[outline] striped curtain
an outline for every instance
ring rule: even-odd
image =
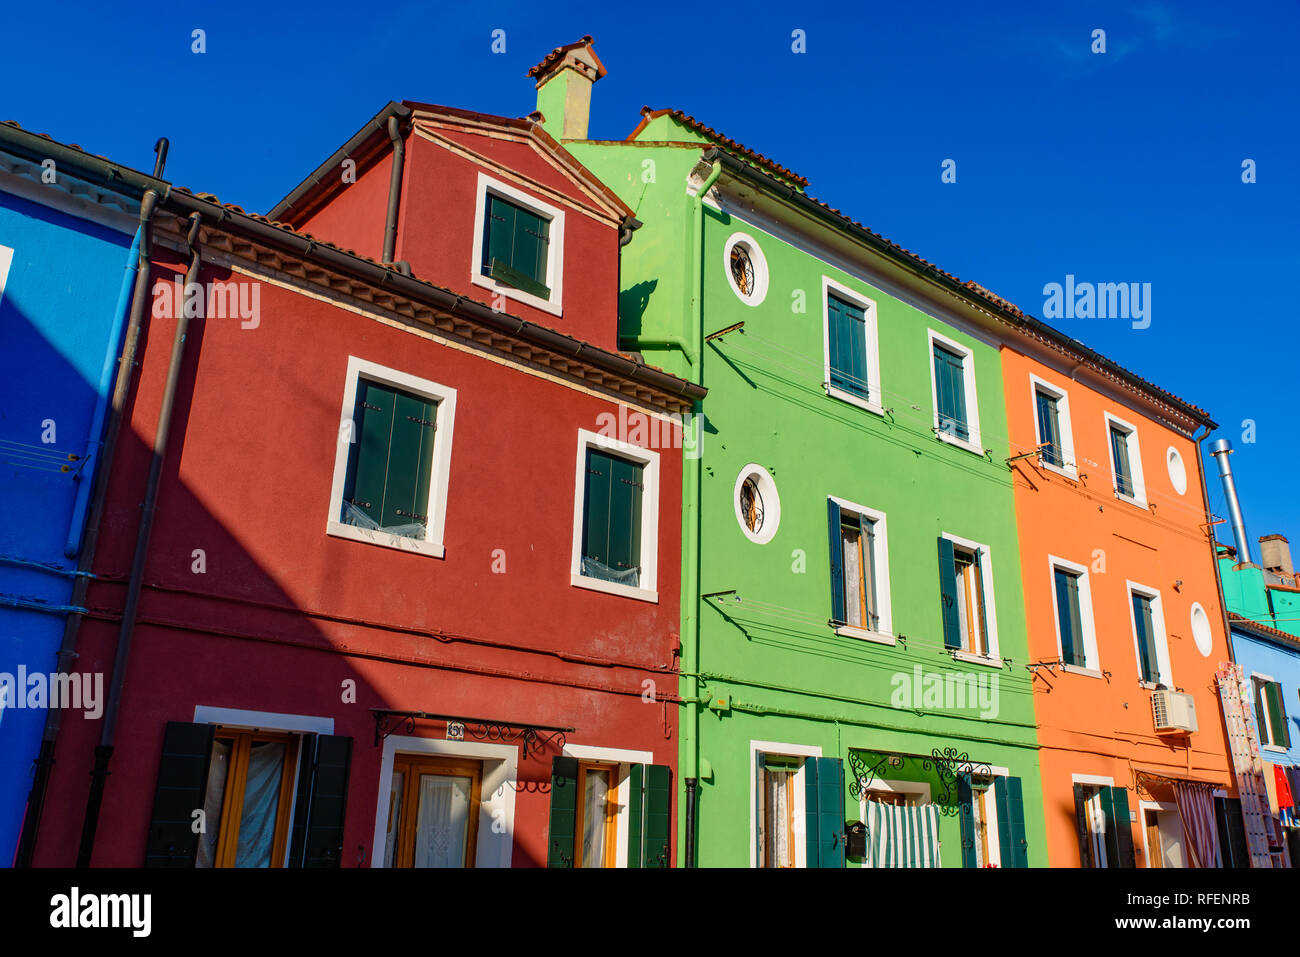
[[[867,852],[863,867],[886,868],[940,867],[939,818],[937,806],[932,804],[916,806],[896,806],[868,800],[866,804]]]
[[[1211,788],[1207,785],[1181,782],[1174,782],[1173,789],[1188,852],[1188,866],[1197,868],[1216,867],[1218,860],[1218,834]]]

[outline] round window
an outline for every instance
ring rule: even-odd
[[[768,285],[767,267],[764,256],[753,238],[743,233],[736,233],[729,238],[724,248],[724,265],[728,282],[737,296],[748,305],[757,306],[765,299]]]
[[[1170,479],[1175,491],[1181,495],[1185,494],[1187,489],[1187,477],[1185,465],[1179,452],[1172,446],[1167,449],[1167,466]]]
[[[1199,603],[1193,603],[1190,615],[1191,627],[1196,647],[1204,657],[1209,657],[1213,650],[1213,635],[1208,615]]]
[[[757,464],[749,464],[742,469],[737,477],[733,496],[737,520],[745,537],[758,544],[766,544],[775,536],[780,521],[780,503],[775,484],[767,470]]]

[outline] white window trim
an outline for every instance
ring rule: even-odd
[[[897,643],[892,631],[892,607],[889,569],[888,530],[886,513],[836,496],[829,496],[830,500],[835,502],[843,512],[848,512],[871,521],[874,525],[874,546],[872,564],[877,576],[876,591],[879,604],[878,614],[879,622],[876,630],[846,625],[836,628],[836,634],[893,645]]]
[[[872,793],[915,795],[920,797],[918,804],[931,804],[931,788],[929,784],[924,782],[900,781],[889,781],[882,779],[876,779],[869,787],[862,790],[859,800],[859,820],[864,823],[867,819],[867,803]],[[862,867],[869,867],[865,860]]]
[[[1063,641],[1060,624],[1061,618],[1055,585],[1055,572],[1057,568],[1078,575],[1080,583],[1079,594],[1081,623],[1083,630],[1084,653],[1085,663],[1083,667],[1062,664],[1072,673],[1079,673],[1102,678],[1100,666],[1094,613],[1091,598],[1089,568],[1083,565],[1049,554],[1049,587],[1052,600],[1053,616],[1056,631],[1058,659],[1063,662]]]
[[[659,505],[659,453],[588,430],[579,430],[575,470],[574,515],[571,561],[571,585],[578,587],[657,604],[658,519]],[[643,465],[642,527],[641,532],[641,566],[643,573],[640,585],[635,587],[600,580],[581,574],[582,529],[583,525],[586,455],[588,448],[597,448],[620,455]]]
[[[1169,475],[1171,485],[1176,493],[1181,496],[1186,494],[1188,487],[1188,477],[1186,465],[1186,461],[1180,451],[1175,446],[1171,445],[1166,449],[1165,456],[1166,470]],[[1175,459],[1181,472],[1181,488],[1179,488],[1179,480],[1175,475],[1171,458]]]
[[[992,778],[1009,778],[1009,769],[995,766],[989,768],[990,786],[984,791],[982,800],[989,845],[989,863],[994,864],[999,868],[1003,867],[1000,846],[1000,822]],[[972,770],[969,764],[966,769],[968,773]]]
[[[1264,744],[1261,738],[1260,749],[1278,753],[1287,753],[1289,749],[1272,743],[1275,739],[1271,722],[1271,717],[1266,705],[1261,710],[1266,726],[1263,730],[1267,731],[1270,744]],[[1262,689],[1256,682],[1281,684],[1278,680],[1269,675],[1253,672],[1251,674],[1253,698],[1252,703],[1252,710],[1260,704],[1260,693]]]
[[[1072,791],[1075,784],[1100,787],[1114,787],[1114,777],[1083,774],[1071,774]],[[1099,832],[1093,832],[1090,836],[1098,855],[1102,862],[1101,868],[1109,867],[1109,862],[1107,858],[1103,816],[1097,815],[1102,822],[1103,831]],[[1131,820],[1128,825],[1131,827]]]
[[[735,232],[728,238],[723,247],[722,263],[725,277],[734,294],[747,306],[757,307],[764,301],[768,291],[769,274],[765,255],[758,243],[752,236],[743,232]],[[754,289],[749,296],[744,295],[736,283],[731,271],[730,258],[733,247],[742,243],[749,247],[751,264],[754,270]]]
[[[445,556],[444,536],[450,464],[457,390],[354,356],[349,356],[336,447],[336,455],[326,533],[330,536],[441,558]],[[430,489],[427,509],[426,540],[407,538],[343,523],[340,519],[351,442],[356,440],[354,416],[358,380],[363,378],[417,394],[437,402],[434,449],[430,472]]]
[[[736,518],[741,531],[748,540],[756,544],[766,544],[774,538],[779,528],[781,513],[780,497],[775,481],[767,469],[755,463],[748,463],[738,473],[733,490],[733,502]],[[763,526],[758,533],[751,532],[747,526],[741,508],[740,493],[746,479],[754,476],[764,503],[764,517]]]
[[[1112,478],[1112,485],[1116,498],[1142,508],[1148,508],[1137,427],[1115,416],[1109,412],[1104,412],[1106,427],[1106,445]],[[1112,425],[1127,433],[1127,440],[1132,479],[1135,494],[1131,496],[1122,494],[1119,489],[1113,450],[1111,446],[1110,435]]]
[[[933,420],[932,427],[935,435],[940,440],[982,456],[986,453],[981,442],[973,350],[933,329],[927,329],[927,359],[931,384]],[[937,385],[934,374],[934,350],[936,343],[963,357],[963,380],[969,439],[964,440],[954,435],[940,431],[937,395]]]
[[[1031,372],[1029,376],[1031,387],[1031,405],[1034,423],[1034,443],[1036,447],[1041,441],[1041,433],[1037,399],[1037,394],[1041,391],[1057,400],[1058,420],[1061,442],[1061,453],[1064,460],[1063,466],[1056,466],[1044,460],[1040,454],[1038,464],[1043,468],[1074,480],[1078,480],[1077,462],[1073,441],[1068,392]]]
[[[480,798],[475,859],[475,868],[510,868],[512,861],[518,750],[517,746],[397,735],[389,735],[384,741],[380,769],[374,835],[372,841],[372,868],[383,868],[385,852],[394,760],[398,753],[409,755],[460,758],[481,761]]]
[[[1002,668],[1005,663],[1000,659],[994,580],[990,549],[987,545],[947,533],[942,533],[941,537],[969,551],[978,551],[980,555],[980,565],[984,592],[985,614],[988,630],[987,638],[989,647],[987,655],[981,655],[963,650],[955,650],[951,652],[954,659],[970,663],[986,665],[993,667]]]
[[[471,250],[471,282],[505,298],[528,305],[556,316],[562,316],[562,298],[564,231],[564,211],[510,185],[492,178],[480,170],[477,181],[474,233],[474,244]],[[546,299],[498,282],[480,273],[485,221],[486,199],[489,191],[550,220],[546,283],[551,295]]]
[[[583,762],[595,762],[617,766],[617,806],[615,868],[626,868],[630,812],[629,793],[631,769],[633,765],[653,765],[653,752],[569,744],[565,743],[562,753]],[[578,800],[584,799],[580,793]]]
[[[1159,590],[1126,579],[1126,593],[1136,667],[1143,687],[1154,690],[1156,685],[1141,679],[1141,661],[1132,596],[1138,594],[1151,599],[1153,624],[1157,633],[1155,637],[1158,676],[1161,683],[1171,690],[1175,688],[1172,678],[1165,619],[1163,611],[1163,602]]]
[[[822,757],[822,747],[752,740],[749,744],[750,760],[750,812],[749,845],[750,867],[755,868],[759,867],[757,832],[759,808],[758,778],[758,758],[760,754],[777,756],[800,757]],[[806,836],[804,832],[806,817],[805,785],[804,780],[805,769],[801,766],[796,773],[794,784],[795,796],[794,807],[792,811],[796,828],[795,864],[796,868],[807,868]]]
[[[1178,842],[1182,849],[1184,860],[1182,868],[1168,868],[1172,869],[1184,869],[1188,867],[1187,860],[1188,853],[1185,833],[1183,832],[1181,818],[1178,812],[1176,803],[1150,801],[1139,799],[1138,804],[1138,825],[1142,834],[1144,861],[1144,867],[1152,868],[1149,841],[1145,818],[1145,810],[1154,810],[1160,813],[1171,814],[1178,827]],[[1161,830],[1158,819],[1156,829]],[[1164,850],[1162,846],[1161,851],[1162,860],[1164,855]]]
[[[860,407],[880,416],[884,416],[882,385],[880,379],[877,306],[874,300],[824,275],[822,279],[822,302],[824,369],[823,387],[829,396]],[[832,294],[862,309],[864,313],[864,334],[866,338],[867,381],[867,398],[832,386],[829,346],[829,300]]]

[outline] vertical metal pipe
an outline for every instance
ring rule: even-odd
[[[90,867],[99,814],[114,746],[116,723],[137,614],[159,488],[189,324],[187,310],[180,304],[170,359],[160,407],[144,501],[123,610],[113,669],[94,766],[78,857],[77,867]],[[198,241],[201,218],[197,212],[190,215],[187,243],[191,258],[185,278],[185,289],[189,290],[198,280],[201,259]],[[180,297],[182,303],[188,298],[184,295]]]
[[[394,258],[404,161],[404,141],[401,134],[400,121],[396,116],[390,116],[387,123],[387,129],[393,148],[393,152],[382,262],[391,263]]]
[[[150,271],[151,223],[160,195],[149,189],[142,197],[137,242],[133,245],[138,259],[128,270],[134,274],[134,289],[100,459],[95,470],[88,520],[80,546],[78,571],[89,572],[93,564],[118,437],[125,414],[149,289]],[[63,711],[51,700],[46,719],[14,866],[27,867],[32,864]],[[73,612],[67,618],[57,662],[58,671],[65,674],[75,661],[81,615]],[[83,607],[91,579],[87,574],[76,577],[69,605]]]
[[[1210,447],[1211,454],[1217,460],[1220,477],[1226,499],[1236,547],[1238,563],[1245,564],[1252,562],[1249,544],[1243,517],[1228,457],[1232,452],[1231,442],[1226,439],[1217,439]]]

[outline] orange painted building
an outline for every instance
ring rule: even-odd
[[[1002,353],[1036,718],[1049,860],[1051,866],[1188,867],[1199,857],[1215,857],[1215,842],[1239,816],[1214,672],[1230,656],[1207,526],[1207,505],[1195,433],[1216,427],[1207,414],[1084,349],[1070,351],[1058,341],[1007,337]]]

